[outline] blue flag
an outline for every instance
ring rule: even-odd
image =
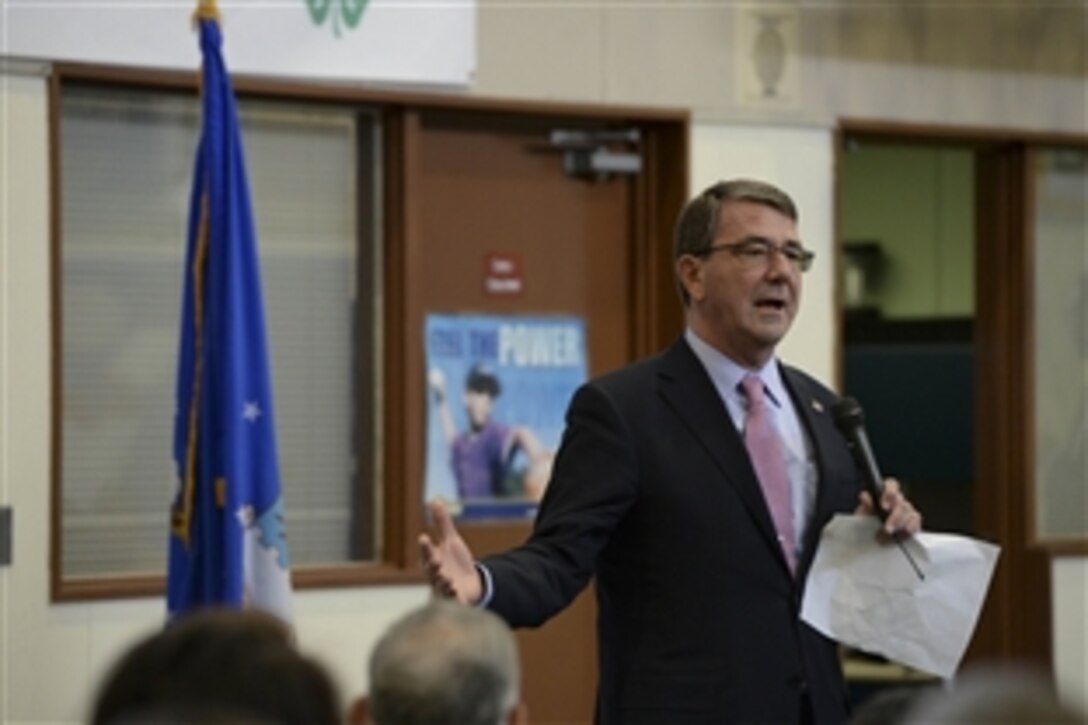
[[[204,606],[257,607],[290,620],[290,588],[287,550],[284,536],[276,440],[256,240],[235,101],[221,53],[221,34],[213,11],[198,12],[203,59],[201,135],[196,155],[190,206],[179,350],[174,452],[179,488],[172,510],[168,580],[168,611],[171,616]]]

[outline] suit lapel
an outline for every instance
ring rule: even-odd
[[[738,493],[766,542],[778,554],[784,568],[788,567],[777,541],[773,523],[761,489],[743,443],[716,388],[698,359],[682,339],[665,352],[658,374],[659,393],[710,456],[722,476]]]

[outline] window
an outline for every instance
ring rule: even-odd
[[[175,491],[172,443],[175,376],[186,219],[200,111],[196,96],[95,84],[61,83],[58,108],[59,230],[55,263],[59,314],[59,446],[55,538],[55,592],[74,582],[163,574],[165,568],[170,503]],[[375,394],[381,371],[377,313],[381,309],[378,259],[381,123],[376,113],[335,106],[238,98],[258,235],[276,409],[281,476],[293,568],[376,562],[382,559],[377,487],[380,458],[374,439],[379,414]]]
[[[1035,334],[1034,359],[1035,537],[1048,543],[1083,542],[1088,538],[1088,363],[1088,151],[1072,148],[1043,149],[1037,151],[1034,166],[1034,242],[1033,265],[1035,290],[1033,320]]]

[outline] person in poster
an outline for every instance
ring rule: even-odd
[[[564,411],[572,393],[586,378],[584,321],[576,317],[558,316],[428,314],[425,324],[427,407],[428,415],[424,496],[426,501],[443,500],[461,518],[522,518],[533,515],[550,479],[552,460],[564,426]]]
[[[458,431],[447,398],[445,377],[440,369],[434,369],[429,377],[441,426],[450,450],[450,461],[456,482],[458,495],[462,499],[473,499],[522,495],[530,500],[539,501],[550,472],[552,452],[544,448],[534,432],[527,426],[506,424],[493,418],[495,402],[503,390],[499,379],[489,366],[482,361],[474,364],[467,373],[462,400],[469,426],[463,431]],[[520,475],[513,468],[513,461],[519,450],[524,452],[529,461],[529,468]]]

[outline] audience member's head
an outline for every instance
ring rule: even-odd
[[[370,695],[358,703],[355,714],[357,720],[378,725],[495,725],[524,722],[525,710],[519,699],[520,672],[516,642],[508,626],[493,613],[449,601],[434,601],[399,620],[381,637],[372,654],[369,667]]]
[[[297,651],[292,644],[289,630],[278,619],[260,612],[219,610],[187,614],[135,646],[113,667],[100,690],[90,721],[95,725],[124,725],[137,722],[176,723],[190,722],[257,723],[283,725],[338,722],[342,719],[336,690],[323,668]]]
[[[987,666],[968,671],[958,677],[945,689],[928,692],[909,710],[903,725],[1020,725],[1084,725],[1086,717],[1060,702],[1049,679],[1039,672],[1021,667],[1007,666]]]

